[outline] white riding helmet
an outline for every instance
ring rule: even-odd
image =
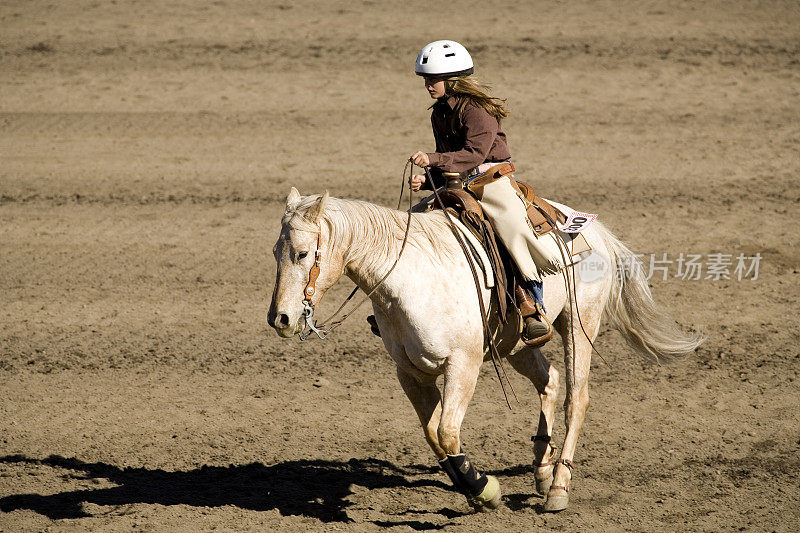
[[[455,41],[445,40],[440,40],[428,44],[420,51],[415,62],[415,73],[420,76],[437,77],[459,77],[471,75],[474,71],[474,67],[472,59],[465,47]]]

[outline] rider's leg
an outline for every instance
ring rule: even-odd
[[[542,275],[558,272],[562,262],[560,251],[554,240],[549,236],[537,237],[528,217],[525,201],[519,193],[512,176],[504,176],[487,184],[479,191],[480,195],[479,200],[486,216],[491,222],[495,232],[505,246],[525,280],[540,280]]]
[[[552,337],[552,327],[545,317],[541,301],[541,285],[530,287],[525,286],[531,282],[540,283],[541,275],[556,272],[562,262],[560,251],[552,238],[540,238],[534,231],[527,213],[527,207],[512,176],[507,175],[488,183],[476,193],[487,217],[491,222],[496,234],[505,246],[520,272],[523,286],[516,287],[515,296],[524,321],[523,341],[532,346],[540,346]],[[533,297],[528,289],[534,289]],[[539,289],[538,300],[535,289]]]

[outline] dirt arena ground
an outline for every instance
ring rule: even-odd
[[[800,526],[800,360],[797,303],[800,293],[800,9],[796,2],[470,2],[434,6],[427,2],[190,2],[13,1],[0,6],[0,531],[530,531],[797,531]],[[270,252],[290,184],[305,194],[323,192],[393,205],[404,161],[416,149],[432,149],[426,93],[411,68],[419,47],[445,35],[473,50],[478,73],[506,98],[513,114],[504,124],[519,171],[544,195],[600,217],[643,257],[673,260],[650,280],[656,297],[681,324],[701,327],[709,339],[696,354],[672,365],[653,365],[641,360],[607,327],[600,334],[591,383],[592,402],[579,444],[569,510],[545,515],[533,484],[530,444],[539,399],[520,375],[511,375],[523,405],[508,412],[492,369],[486,367],[464,425],[464,441],[477,465],[500,477],[506,506],[491,514],[473,514],[439,472],[379,339],[370,335],[362,310],[327,342],[281,340],[263,324],[276,269]],[[697,281],[678,276],[677,259],[682,254],[699,254],[706,269]],[[711,254],[730,254],[727,279],[706,279]],[[759,269],[739,280],[735,270],[737,255],[760,256]],[[322,306],[326,315],[352,286],[344,279]],[[555,366],[564,368],[558,340],[545,349]],[[563,437],[563,414],[558,414],[556,436]]]

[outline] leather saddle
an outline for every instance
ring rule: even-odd
[[[493,289],[494,295],[498,304],[498,312],[501,322],[505,323],[508,306],[507,297],[509,293],[507,289],[509,281],[508,274],[513,263],[501,243],[496,237],[490,222],[486,219],[479,203],[470,193],[463,189],[451,188],[442,190],[439,194],[442,205],[437,201],[431,206],[435,209],[446,209],[468,229],[485,249],[490,263],[487,267],[492,269],[495,281]]]
[[[478,240],[486,250],[495,278],[494,292],[498,303],[498,312],[502,322],[506,323],[506,314],[509,304],[518,309],[517,302],[511,301],[511,294],[517,292],[517,279],[521,279],[513,261],[500,240],[495,237],[495,233],[480,204],[476,197],[482,196],[483,189],[487,183],[513,173],[515,169],[512,163],[503,163],[470,180],[466,189],[461,188],[461,182],[450,186],[438,195],[443,205],[434,202],[432,207],[448,209]],[[537,236],[542,236],[552,231],[556,223],[563,223],[567,217],[541,197],[537,196],[529,184],[516,180],[511,176],[511,185],[525,204],[528,217]]]

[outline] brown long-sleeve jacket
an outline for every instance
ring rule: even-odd
[[[436,144],[436,152],[428,154],[431,166],[445,172],[464,172],[486,162],[508,160],[510,156],[505,134],[501,129],[500,120],[489,114],[484,108],[468,103],[464,107],[461,117],[456,117],[454,107],[457,101],[453,96],[436,101],[432,108],[431,121]]]

